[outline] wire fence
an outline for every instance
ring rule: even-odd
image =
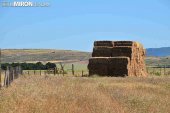
[[[0,79],[0,86],[2,87],[6,87],[10,86],[11,83],[16,79],[20,77],[20,75],[37,75],[44,76],[42,75],[48,76],[46,75],[57,76],[66,76],[83,77],[87,77],[89,74],[87,69],[77,70],[74,69],[76,68],[73,63],[69,68],[64,68],[64,66],[61,68],[53,68],[46,70],[23,70],[22,71],[21,66],[13,67],[12,66],[8,67],[7,68],[6,70],[2,70],[0,76],[1,74]],[[148,75],[154,75],[159,76],[166,75],[170,75],[170,66],[165,65],[163,66],[147,66],[147,71]]]
[[[150,75],[154,75],[158,76],[165,75],[170,75],[170,66],[168,65],[164,65],[160,66],[147,66],[147,73]]]
[[[76,70],[76,71],[69,69],[62,70],[58,68],[52,68],[54,69],[42,70],[23,70],[23,75],[29,75],[27,76],[32,75],[37,75],[42,76],[46,75],[57,76],[71,76],[80,77],[84,77],[88,76],[88,71],[86,70]]]

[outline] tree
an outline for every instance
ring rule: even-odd
[[[20,65],[19,63],[12,63],[11,65],[12,67],[16,67]]]
[[[1,68],[4,70],[8,69],[7,68],[7,66],[11,65],[9,63],[5,63],[1,65]]]
[[[51,63],[49,62],[45,65],[46,67],[46,69],[55,68],[56,68],[56,64],[55,63]]]
[[[45,68],[45,67],[41,62],[37,62],[35,65],[35,68],[38,70],[44,70]]]

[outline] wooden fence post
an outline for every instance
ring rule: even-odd
[[[74,64],[72,64],[72,75],[74,75]]]
[[[5,70],[4,82],[4,87],[6,87],[6,80],[7,70]]]
[[[10,86],[11,81],[12,83],[13,71],[13,67],[11,65],[9,68],[9,73],[8,82]]]
[[[6,79],[7,71],[5,70],[4,82],[4,87],[6,87]]]
[[[19,71],[18,67],[14,67],[16,68],[13,68],[14,77],[15,79],[18,78],[18,69]]]
[[[34,69],[34,76],[36,72],[35,71]]]
[[[60,61],[59,65],[60,63],[61,69],[63,71],[62,75],[63,74],[64,77],[64,68],[65,64],[63,65]]]
[[[7,81],[7,88],[9,85],[9,81],[10,83],[9,79],[10,73],[9,68],[8,68]]]
[[[23,71],[20,65],[19,69],[20,67],[20,74],[23,75]]]
[[[165,71],[166,67],[164,64],[164,75],[166,75],[166,69]]]
[[[15,67],[13,68],[12,66],[8,67],[7,65],[7,69],[5,71],[4,83],[4,87],[8,87],[14,80],[14,79],[18,78],[21,71],[20,71],[19,67]],[[29,71],[28,72],[29,74]]]
[[[12,80],[13,82],[16,74],[16,69],[15,67],[13,71],[12,69]]]

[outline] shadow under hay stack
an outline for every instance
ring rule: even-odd
[[[93,75],[96,74],[102,76],[147,76],[145,64],[145,50],[141,44],[137,42],[129,41],[95,41],[93,50],[92,57],[89,61],[88,67],[89,71],[89,75]]]

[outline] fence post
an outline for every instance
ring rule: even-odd
[[[34,76],[36,72],[35,71],[34,69]]]
[[[62,75],[63,74],[64,77],[64,69],[65,63],[63,66],[61,62],[60,61],[59,65],[60,64],[62,72],[63,71]]]
[[[13,82],[16,74],[16,69],[15,67],[12,71],[12,80]]]
[[[11,81],[12,83],[13,71],[13,67],[11,65],[9,68],[9,73],[8,82],[10,86]]]
[[[10,73],[9,68],[8,68],[7,81],[7,88],[9,85],[9,79]]]
[[[72,64],[72,75],[74,75],[74,64]]]
[[[23,71],[20,65],[19,67],[21,76],[22,74],[23,76]]]
[[[15,79],[18,78],[18,69],[19,71],[18,67],[15,67],[13,71],[14,71],[14,77]]]
[[[4,81],[4,87],[6,87],[7,83],[7,70],[5,70],[5,74]]]
[[[5,71],[4,82],[3,86],[6,87],[8,87],[14,80],[14,79],[18,78],[20,73],[22,73],[21,69],[18,67],[14,67],[10,66],[10,68],[8,65]],[[29,72],[29,71],[28,70],[28,72]]]

